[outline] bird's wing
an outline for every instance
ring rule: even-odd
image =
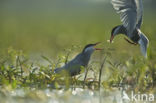
[[[141,6],[137,4],[141,2],[136,2],[137,0],[112,0],[112,4],[114,8],[117,12],[118,13],[120,14],[120,18],[123,24],[123,25],[126,29],[129,37],[130,36],[131,36],[132,33],[136,27],[137,23],[138,25],[138,26],[140,25],[142,21],[141,19],[138,20],[138,17],[139,15],[141,12],[140,13],[138,11],[140,10],[138,6]],[[140,23],[138,24],[137,22],[138,22]],[[142,15],[142,14],[140,15],[140,16]],[[139,0],[140,1],[142,0]],[[140,18],[142,17],[140,17],[139,17]]]
[[[81,54],[78,54],[76,57],[63,66],[59,68],[56,68],[54,71],[54,73],[59,73],[63,71],[64,70],[68,72],[69,72],[69,73],[71,76],[79,74],[81,67],[82,66],[83,66],[80,59],[81,58]]]
[[[143,12],[143,5],[142,0],[134,0],[136,1],[137,9],[137,23],[136,27],[140,29],[142,24]]]
[[[140,33],[140,40],[138,42],[140,45],[141,52],[144,57],[147,58],[147,49],[149,41],[147,37],[141,32]]]

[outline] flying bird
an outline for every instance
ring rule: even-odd
[[[143,56],[146,57],[147,57],[147,49],[149,41],[147,37],[142,33],[140,29],[142,24],[143,12],[143,7],[142,0],[112,0],[112,4],[117,13],[121,14],[120,15],[120,18],[122,22],[122,25],[119,25],[113,28],[111,34],[110,41],[111,43],[113,39],[116,35],[121,34],[123,34],[127,36],[131,41],[129,41],[129,40],[125,38],[129,43],[134,44],[139,44],[140,46],[141,51]]]
[[[88,65],[90,58],[92,54],[95,50],[101,50],[103,49],[99,48],[94,47],[100,43],[100,42],[93,44],[89,44],[85,46],[82,52],[78,54],[75,58],[70,61],[63,66],[59,68],[56,68],[54,71],[54,73],[61,73],[63,71],[67,71],[65,72],[69,73],[70,76],[74,76],[79,74],[81,70],[82,66],[85,67]]]

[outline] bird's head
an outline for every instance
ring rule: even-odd
[[[84,47],[83,52],[84,53],[91,53],[96,50],[103,50],[101,48],[97,48],[94,46],[97,46],[100,42],[93,44],[89,44]]]
[[[110,43],[112,42],[115,36],[119,34],[120,30],[120,26],[121,28],[120,24],[119,26],[114,27],[111,32]]]

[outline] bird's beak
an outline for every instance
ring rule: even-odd
[[[97,44],[96,42],[94,47],[95,49],[96,50],[102,50],[104,49],[98,48],[95,47],[96,46],[102,42],[97,42]]]
[[[110,42],[111,44],[114,38],[114,36],[112,34],[110,38]]]

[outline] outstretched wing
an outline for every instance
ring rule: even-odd
[[[122,22],[124,27],[126,28],[128,36],[131,37],[132,35],[132,33],[138,24],[138,27],[140,27],[142,22],[142,14],[140,10],[142,9],[140,9],[141,5],[140,7],[141,0],[137,1],[139,0],[112,0],[112,4],[114,8],[117,12],[118,13],[120,14],[120,18]]]

